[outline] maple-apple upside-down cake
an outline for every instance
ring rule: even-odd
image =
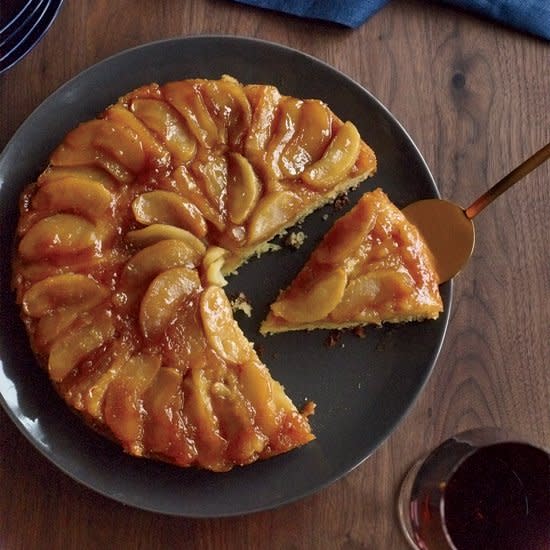
[[[174,464],[223,471],[293,449],[314,439],[307,418],[313,410],[311,403],[300,412],[272,377],[235,321],[229,301],[223,290],[224,277],[253,255],[265,250],[269,241],[302,218],[374,173],[377,159],[351,122],[342,122],[322,101],[284,96],[272,85],[242,85],[228,76],[218,80],[195,79],[141,87],[125,95],[94,119],[77,126],[51,154],[48,167],[22,192],[13,282],[33,351],[62,398],[94,428],[119,443],[130,454],[163,460]]]

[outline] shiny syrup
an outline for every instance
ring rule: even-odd
[[[450,479],[444,491],[444,515],[447,532],[454,545],[460,550],[550,550],[550,456],[543,451],[520,443],[500,443],[480,449],[464,461]]]

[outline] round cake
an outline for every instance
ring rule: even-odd
[[[61,397],[95,429],[119,443],[126,452],[178,464],[223,471],[299,447],[314,438],[307,419],[313,404],[299,412],[260,359],[234,319],[231,305],[223,289],[225,277],[253,255],[266,251],[270,239],[375,172],[376,159],[351,122],[342,122],[322,101],[287,97],[270,85],[242,85],[229,76],[216,81],[197,79],[143,86],[122,97],[97,117],[74,128],[52,153],[48,167],[22,193],[12,282],[33,350]]]

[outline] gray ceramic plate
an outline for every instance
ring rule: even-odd
[[[69,476],[104,495],[135,507],[175,515],[201,517],[226,516],[273,508],[311,494],[333,482],[361,463],[385,440],[407,412],[429,376],[443,340],[449,316],[451,284],[441,287],[446,311],[438,321],[367,330],[365,339],[346,333],[336,347],[325,347],[326,331],[262,337],[258,333],[259,324],[279,289],[288,284],[332,222],[344,212],[328,206],[308,217],[302,228],[309,238],[298,252],[285,249],[250,262],[230,282],[228,293],[244,291],[253,303],[253,318],[237,317],[244,331],[256,344],[275,378],[282,382],[299,407],[308,398],[318,403],[311,425],[318,439],[303,448],[272,459],[223,474],[184,469],[123,455],[119,448],[90,431],[63,405],[34,361],[9,288],[9,255],[17,214],[18,195],[25,184],[37,176],[55,145],[78,123],[91,118],[125,92],[146,83],[197,77],[216,78],[227,72],[245,83],[274,83],[284,94],[324,99],[341,118],[354,121],[366,141],[375,149],[379,162],[378,174],[350,196],[353,204],[362,192],[380,185],[399,207],[417,199],[438,196],[437,188],[419,152],[399,123],[369,92],[326,64],[289,48],[252,39],[204,36],[163,41],[128,50],[97,64],[67,83],[41,104],[15,134],[0,157],[1,242],[3,259],[1,269],[0,402],[30,443]]]

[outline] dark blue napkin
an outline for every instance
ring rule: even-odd
[[[349,27],[355,28],[359,26],[391,0],[236,0],[242,3],[283,12],[299,16],[330,21]],[[550,0],[441,0],[462,9],[473,11],[486,17],[515,28],[550,40]]]

